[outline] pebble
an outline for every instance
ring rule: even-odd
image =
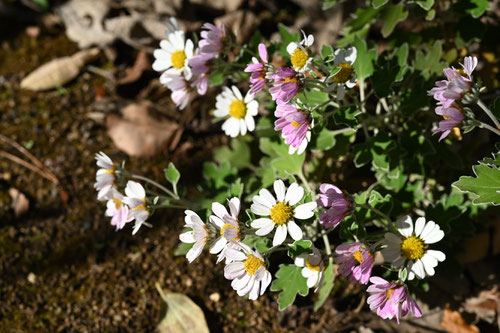
[[[220,298],[220,294],[216,292],[211,294],[210,293],[209,298],[210,300],[216,303],[219,302]]]
[[[30,272],[28,275],[27,279],[28,281],[29,282],[33,284],[36,282],[36,275],[34,273]]]

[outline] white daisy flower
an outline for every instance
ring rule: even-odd
[[[232,280],[231,286],[235,289],[240,297],[249,294],[249,300],[256,300],[259,296],[264,294],[265,291],[271,282],[272,278],[270,273],[267,269],[264,259],[257,251],[253,251],[250,247],[242,243],[237,243],[239,246],[227,247],[225,251],[228,260],[224,269],[224,275],[228,280]]]
[[[115,180],[115,171],[116,167],[111,159],[103,152],[98,152],[95,156],[97,166],[101,168],[96,171],[96,182],[93,187],[98,191],[98,200],[103,201],[108,200],[113,198],[113,188]]]
[[[135,226],[134,224],[132,235],[136,234],[137,232],[143,224],[147,226],[151,227],[151,225],[145,222],[149,216],[149,212],[146,203],[146,194],[145,190],[141,184],[137,182],[133,181],[128,181],[125,190],[126,197],[123,198],[123,202],[125,202],[130,208],[130,217],[135,220]]]
[[[342,100],[345,94],[345,85],[349,88],[353,88],[356,84],[357,80],[353,67],[353,65],[357,57],[357,51],[355,47],[351,47],[347,49],[339,49],[335,51],[334,67],[340,67],[340,71],[335,75],[333,77],[329,77],[326,82],[328,85],[326,91],[332,91],[337,90],[337,99]]]
[[[130,222],[133,218],[129,214],[130,210],[128,206],[123,203],[124,197],[119,191],[112,187],[112,199],[109,200],[106,205],[107,209],[105,213],[106,216],[111,217],[111,225],[115,226],[117,230],[122,229],[126,223]]]
[[[258,102],[254,99],[254,95],[249,91],[244,98],[236,86],[232,86],[232,88],[224,87],[222,93],[216,97],[216,109],[213,114],[217,117],[230,117],[223,123],[222,128],[226,134],[232,137],[238,136],[238,134],[245,135],[247,131],[252,132],[255,128],[255,122],[253,117],[258,114]]]
[[[212,210],[215,215],[211,215],[209,218],[210,222],[219,230],[219,237],[215,240],[210,249],[210,253],[217,254],[224,250],[230,241],[240,241],[240,232],[238,216],[240,211],[240,201],[236,196],[227,201],[230,209],[230,215],[226,208],[221,204],[217,202],[212,203]],[[224,256],[218,257],[217,264],[225,257]]]
[[[193,229],[191,230],[180,234],[179,239],[184,243],[195,243],[191,249],[187,252],[186,257],[190,263],[194,261],[201,253],[208,240],[209,235],[205,224],[198,215],[194,212],[190,210],[185,210],[185,225],[184,227]]]
[[[316,290],[321,287],[322,282],[324,273],[324,264],[322,260],[320,252],[317,248],[313,247],[313,253],[303,253],[297,256],[294,262],[296,266],[303,267],[301,273],[303,277],[307,279],[307,284],[308,288],[313,288],[311,287],[317,286]]]
[[[160,49],[155,49],[154,54],[155,60],[152,67],[155,71],[164,72],[160,77],[160,83],[165,84],[172,79],[168,76],[172,74],[183,75],[189,80],[191,78],[192,74],[189,64],[189,59],[193,56],[194,46],[193,42],[189,39],[185,39],[184,31],[180,30],[167,33],[167,39],[160,42]]]
[[[279,179],[274,182],[274,189],[277,199],[266,189],[261,189],[258,195],[254,196],[252,200],[251,210],[254,214],[262,216],[269,216],[252,221],[251,226],[258,229],[255,234],[261,236],[267,235],[276,228],[273,240],[273,246],[278,246],[284,242],[288,233],[294,241],[302,239],[303,233],[299,226],[295,223],[294,218],[301,219],[307,219],[314,216],[314,210],[317,206],[316,202],[314,201],[295,206],[304,197],[304,190],[296,183],[292,183],[287,191],[282,180]]]
[[[310,55],[310,47],[314,42],[314,36],[310,35],[306,36],[304,32],[305,31],[301,31],[303,35],[303,39],[300,43],[292,42],[287,46],[287,51],[291,57],[291,62],[294,69],[299,72],[303,72],[309,69],[313,59]]]
[[[434,269],[438,264],[446,259],[445,254],[440,251],[428,249],[429,244],[433,244],[439,241],[444,237],[444,233],[436,223],[432,221],[426,222],[425,217],[419,217],[414,224],[410,216],[406,216],[396,222],[400,235],[396,235],[392,233],[385,233],[385,239],[387,242],[387,247],[381,251],[386,261],[391,262],[393,266],[397,268],[406,265],[408,272],[408,280],[412,280],[415,276],[422,280],[427,275],[431,276],[435,273]]]

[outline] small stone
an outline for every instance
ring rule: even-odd
[[[189,278],[185,280],[185,283],[187,287],[191,287],[193,283],[191,279]]]
[[[29,282],[33,284],[36,282],[36,275],[34,273],[30,272],[28,275],[27,279],[28,281]]]
[[[211,294],[210,293],[209,298],[210,300],[216,303],[219,302],[220,298],[220,294],[216,292]]]

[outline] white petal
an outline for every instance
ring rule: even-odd
[[[276,194],[277,198],[277,200],[281,202],[285,200],[286,186],[285,188],[284,182],[280,179],[279,179],[274,182],[274,190]]]
[[[179,236],[180,241],[184,243],[194,243],[195,241],[193,234],[191,231],[189,231],[187,232],[181,233]]]
[[[415,223],[415,234],[416,236],[420,236],[425,226],[425,223],[426,221],[424,217],[418,217]]]
[[[269,208],[258,203],[253,203],[250,208],[253,213],[257,215],[264,216],[269,216],[270,214],[270,208]]]
[[[229,215],[226,208],[221,204],[217,202],[213,202],[215,203],[212,203],[212,210],[219,218],[223,219],[225,215]]]
[[[406,237],[410,237],[412,235],[413,229],[413,222],[410,216],[405,216],[397,221],[396,224],[398,229],[400,233],[401,234]]]
[[[261,189],[259,192],[260,197],[269,205],[266,206],[270,207],[273,207],[276,203],[276,201],[272,194],[266,189]]]
[[[422,261],[420,259],[413,263],[411,270],[415,273],[415,274],[418,278],[422,279],[425,278],[425,272]]]
[[[233,198],[229,200],[229,205],[232,217],[233,216],[236,220],[238,217],[241,205],[240,202],[239,198],[235,197],[233,197]]]
[[[222,219],[217,216],[211,215],[209,218],[212,224],[216,225],[220,230],[224,225],[225,224]]]
[[[292,206],[299,202],[302,198],[304,194],[304,191],[302,187],[301,187],[296,183],[292,183],[288,189],[286,193],[285,200],[287,202]]]
[[[285,240],[287,236],[287,229],[286,225],[281,225],[277,227],[273,240],[273,247],[276,246],[281,245]]]
[[[222,251],[225,246],[226,246],[227,242],[227,240],[223,237],[219,237],[212,245],[209,251],[212,254],[216,254]]]
[[[303,235],[301,228],[293,221],[289,221],[287,224],[288,232],[293,239],[297,241],[302,239]]]
[[[446,255],[443,252],[435,250],[428,250],[427,249],[426,254],[430,255],[435,258],[440,262],[442,262],[446,259]]]
[[[315,215],[314,214],[314,210],[317,206],[317,203],[313,201],[314,202],[310,202],[297,206],[294,211],[295,212],[294,217],[298,218],[299,219],[306,219],[310,218]]]

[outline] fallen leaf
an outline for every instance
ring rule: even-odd
[[[15,188],[9,188],[8,192],[12,200],[11,207],[13,208],[15,216],[18,217],[24,214],[28,211],[29,207],[29,201],[26,196],[17,189]]]
[[[233,12],[229,13],[221,17],[215,19],[215,25],[224,24],[228,31],[236,31],[237,35],[237,42],[241,44],[246,42],[249,40],[260,21],[260,19],[256,16],[252,12],[244,10],[240,10]]]
[[[143,73],[151,68],[151,64],[149,60],[148,55],[145,51],[140,51],[137,56],[133,67],[125,69],[125,76],[118,80],[118,84],[125,84],[132,83],[136,81],[141,77]]]
[[[166,315],[159,324],[157,328],[160,333],[183,333],[185,332],[208,333],[209,331],[204,314],[200,307],[193,302],[190,298],[183,294],[177,293],[164,293],[158,284],[156,286],[162,298],[167,304],[167,311]]]
[[[493,289],[481,291],[477,297],[472,297],[467,299],[465,303],[465,309],[467,312],[474,313],[481,319],[486,321],[490,324],[494,322],[496,315],[500,308],[500,293],[497,285]]]
[[[441,321],[441,326],[445,329],[450,332],[457,333],[478,333],[480,332],[479,328],[475,325],[471,324],[467,324],[459,312],[447,309],[445,308],[443,317]]]
[[[22,80],[20,87],[28,90],[39,91],[51,89],[61,86],[75,78],[86,63],[92,60],[99,54],[99,48],[93,48],[91,49],[83,50],[78,52],[72,56],[55,59],[39,67]]]
[[[109,135],[116,146],[130,156],[141,157],[149,157],[158,154],[168,146],[179,127],[177,123],[163,119],[158,119],[155,115],[154,109],[150,103],[145,102],[137,104],[130,104],[122,110],[122,117],[114,115],[109,115],[106,121]]]
[[[208,6],[217,9],[222,10],[226,10],[227,12],[231,12],[236,10],[237,9],[242,5],[243,1],[244,0],[191,0],[191,3]]]

